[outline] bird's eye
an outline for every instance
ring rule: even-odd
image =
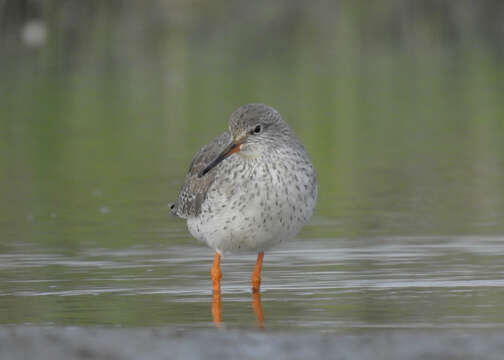
[[[256,135],[257,134],[261,132],[262,130],[262,126],[259,124],[258,126],[257,124],[253,131]]]

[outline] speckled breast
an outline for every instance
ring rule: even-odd
[[[243,251],[263,251],[280,242],[293,238],[312,215],[317,197],[317,182],[313,167],[307,154],[302,150],[271,154],[255,159],[247,159],[235,154],[215,168],[218,172],[215,180],[208,190],[199,215],[188,219],[188,228],[194,237],[206,243],[220,253]]]

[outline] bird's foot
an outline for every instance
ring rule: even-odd
[[[251,283],[252,281],[252,289],[253,293],[258,293],[260,292],[260,288],[261,280],[260,275],[259,275],[255,273],[252,276]]]

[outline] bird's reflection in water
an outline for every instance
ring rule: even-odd
[[[259,291],[253,291],[252,298],[252,306],[256,316],[257,322],[257,326],[261,329],[263,329],[264,317],[262,309],[261,300],[261,296]]]
[[[221,301],[221,297],[220,288],[219,290],[215,290],[213,291],[212,312],[212,316],[214,324],[219,328],[221,325],[222,318],[221,316],[222,310]]]
[[[222,315],[221,294],[220,290],[213,290],[212,311],[212,315],[213,321],[216,327],[220,329],[222,322]],[[264,327],[264,315],[262,309],[261,300],[261,296],[259,291],[253,291],[252,296],[252,307],[256,316],[257,324],[258,328],[263,329]]]

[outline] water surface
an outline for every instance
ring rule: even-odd
[[[203,3],[155,1],[148,6],[136,1],[97,6],[75,1],[60,7],[49,2],[19,7],[19,17],[0,16],[1,25],[0,86],[0,325],[155,326],[186,328],[213,328],[210,274],[213,252],[190,237],[183,221],[170,217],[168,204],[175,198],[194,152],[226,129],[229,114],[244,103],[261,102],[276,107],[306,146],[319,178],[319,198],[314,216],[296,240],[265,254],[261,300],[265,329],[341,332],[368,329],[492,329],[504,327],[504,125],[502,33],[496,25],[501,11],[490,6],[457,2],[421,5],[415,3],[363,5],[358,2],[289,2],[251,6],[240,2],[208,6]],[[235,255],[223,258],[222,317],[224,327],[254,329],[257,325],[249,282],[256,256]],[[46,27],[48,40],[36,46],[22,42],[23,25],[37,15]]]
[[[267,254],[265,260],[261,298],[266,328],[288,330],[310,329],[330,332],[371,328],[408,329],[426,328],[473,329],[504,328],[504,315],[502,301],[504,294],[504,240],[499,237],[443,237],[335,238],[331,239],[303,237]],[[81,249],[73,254],[49,251],[21,244],[0,256],[1,267],[0,318],[3,324],[54,324],[128,326],[175,326],[185,328],[212,327],[210,270],[212,255],[210,250],[188,239],[186,245],[136,246],[115,250],[92,247]],[[223,260],[222,301],[222,319],[225,327],[254,328],[257,322],[251,305],[250,275],[254,264],[254,256],[227,256]]]

